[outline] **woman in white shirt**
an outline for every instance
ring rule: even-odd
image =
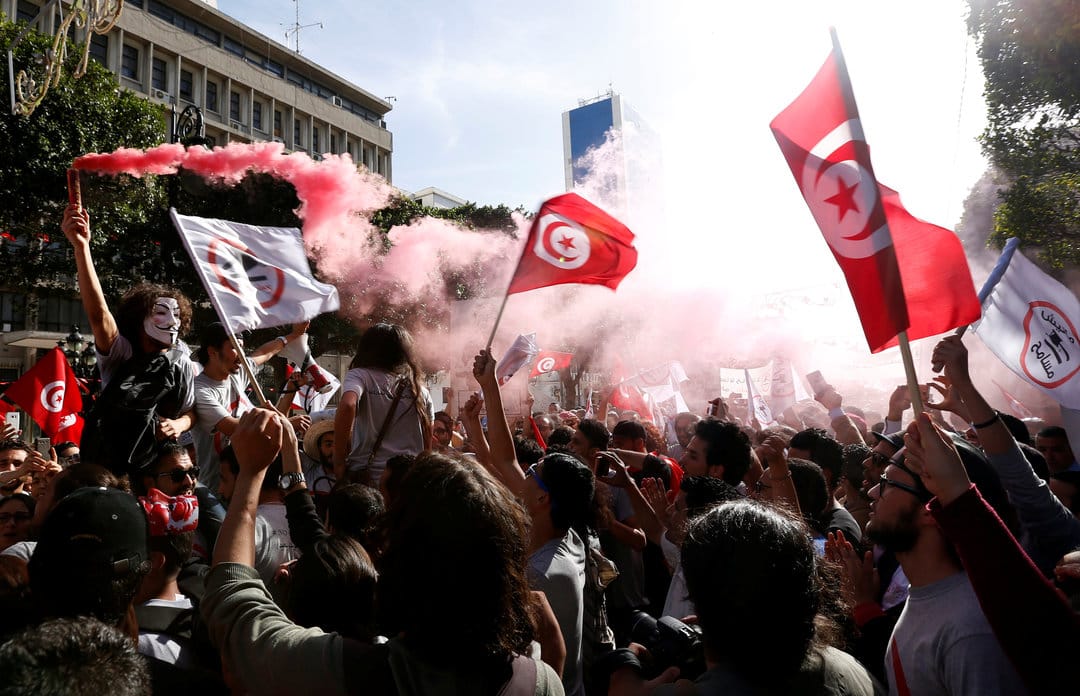
[[[350,478],[377,488],[387,460],[394,456],[405,454],[417,454],[430,447],[433,407],[429,393],[421,382],[421,376],[412,353],[412,340],[407,331],[398,325],[379,323],[366,330],[358,342],[356,354],[343,381],[341,401],[336,412],[334,432],[334,474],[338,481]]]

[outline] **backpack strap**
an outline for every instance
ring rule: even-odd
[[[380,448],[399,403],[402,397],[405,387],[409,384],[409,380],[402,378],[399,382],[394,398],[381,426],[379,430],[371,451],[368,458],[367,465],[369,469],[372,465]]]

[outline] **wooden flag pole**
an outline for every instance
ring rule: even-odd
[[[274,406],[268,401],[255,377],[242,346],[232,330],[228,323],[223,321],[225,327],[232,343],[241,358],[241,365],[260,403],[267,408],[274,409]]]
[[[906,374],[913,409],[916,416],[925,410],[919,387],[920,387],[916,373],[906,329],[898,334],[898,342]]]

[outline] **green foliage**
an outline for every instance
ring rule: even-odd
[[[0,110],[0,138],[5,152],[0,161],[0,230],[6,234],[0,248],[0,262],[7,268],[6,285],[23,289],[61,289],[74,266],[59,227],[66,201],[66,170],[76,156],[93,151],[110,151],[120,147],[149,147],[161,143],[164,131],[162,109],[119,88],[114,75],[92,60],[84,77],[75,80],[71,77],[79,52],[71,45],[62,78],[30,116],[11,115],[9,104]],[[114,295],[131,284],[133,278],[156,277],[161,271],[160,262],[145,250],[153,244],[153,212],[163,199],[163,188],[154,180],[106,179],[84,187],[84,203],[91,212],[96,229],[107,231],[94,239],[95,258],[116,260],[102,265],[102,281],[107,292]],[[50,38],[31,32],[15,50],[14,63],[16,71],[31,64],[52,45]],[[0,50],[5,52],[22,26],[0,21]],[[3,83],[7,84],[7,63],[0,67]]]
[[[982,137],[984,149],[994,166],[1001,170],[1011,184],[999,191],[1000,203],[994,217],[994,230],[989,241],[999,246],[1009,237],[1019,237],[1026,248],[1038,247],[1043,261],[1053,268],[1080,264],[1080,217],[1077,213],[1080,169],[1080,6],[1073,0],[969,0],[968,31],[979,40],[979,52],[986,80],[985,93],[988,110],[988,126]]]

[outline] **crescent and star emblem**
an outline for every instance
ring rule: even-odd
[[[539,219],[538,224],[540,232],[533,247],[534,254],[544,261],[560,269],[569,270],[579,268],[588,261],[591,251],[591,245],[589,236],[583,227],[575,221],[553,213],[547,213]]]

